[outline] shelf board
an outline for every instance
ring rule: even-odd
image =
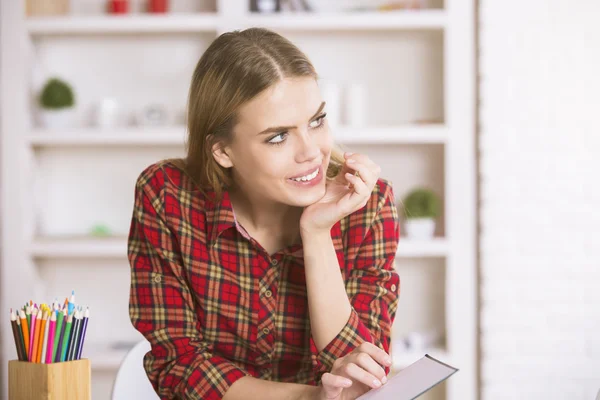
[[[446,22],[446,13],[442,10],[408,10],[406,11],[376,12],[315,13],[293,13],[268,15],[256,13],[252,13],[243,18],[232,21],[231,24],[237,28],[257,26],[275,30],[296,31],[311,30],[330,31],[353,30],[378,30],[403,30],[444,29]]]
[[[435,238],[431,240],[422,240],[408,239],[401,237],[398,244],[397,257],[401,258],[414,257],[443,257],[447,256],[449,247],[447,239],[443,238]]]
[[[104,238],[100,237],[93,237],[80,236],[74,237],[38,238],[31,243],[29,247],[30,256],[34,258],[78,258],[82,257],[89,258],[112,258],[127,257],[127,237],[108,237]]]
[[[452,364],[452,360],[450,355],[445,349],[437,348],[433,348],[420,351],[396,351],[392,350],[392,368],[394,371],[398,371],[410,365],[420,359],[426,354],[439,360],[446,363]]]
[[[54,131],[42,129],[35,129],[26,139],[29,145],[33,147],[59,147],[82,146],[120,146],[135,145],[158,146],[162,145],[179,146],[183,146],[186,135],[186,127],[182,126],[148,127],[125,127],[106,129],[102,129],[90,127],[79,128],[62,131]]]
[[[151,15],[136,14],[124,15],[116,15],[53,17],[29,17],[26,21],[26,26],[30,35],[97,34],[152,33],[182,33],[215,32],[219,22],[219,18],[216,13],[201,13],[189,14]]]
[[[186,135],[186,126],[151,127],[126,127],[110,129],[84,128],[70,129],[63,131],[52,131],[41,129],[35,129],[26,138],[27,143],[34,148],[49,147],[92,146],[160,146],[164,145],[175,146],[183,146]],[[343,144],[441,144],[446,142],[448,137],[447,128],[443,125],[431,124],[433,125],[404,125],[385,127],[366,127],[360,128],[342,127],[331,130],[336,142]]]
[[[259,26],[275,30],[298,31],[311,31],[376,30],[405,30],[442,29],[446,26],[446,12],[442,10],[407,10],[405,11],[325,13],[291,12],[271,14],[248,13],[242,16],[225,18],[215,13],[175,13],[164,15],[134,14],[124,15],[94,15],[43,17],[29,17],[26,21],[27,30],[31,36],[50,35],[89,34],[164,33],[180,33],[215,32],[223,29],[228,30]]]
[[[29,253],[32,258],[76,258],[80,257],[95,258],[113,258],[126,257],[127,253],[127,237],[123,236],[111,237],[96,237],[77,236],[75,237],[55,237],[37,238],[29,245]],[[397,257],[403,258],[410,257],[443,257],[447,255],[448,245],[446,239],[440,238],[436,238],[432,240],[422,241],[401,238],[398,246]]]

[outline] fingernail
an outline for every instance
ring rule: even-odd
[[[390,357],[386,357],[385,360],[385,362],[389,365],[391,365],[392,361]]]
[[[349,178],[355,177],[354,176],[354,175],[349,173],[346,173],[345,176]]]
[[[346,386],[350,386],[352,385],[352,381],[348,380],[344,380],[346,381],[343,381],[343,385]]]
[[[381,382],[379,380],[375,379],[373,382],[374,385],[378,387],[381,386]]]
[[[384,385],[387,381],[387,377],[385,375],[381,380],[381,381]]]
[[[346,152],[345,154],[346,156],[350,156],[354,154],[355,153],[350,152]]]
[[[353,159],[349,159],[348,158],[347,163],[351,164],[349,163],[353,163],[356,161]]]

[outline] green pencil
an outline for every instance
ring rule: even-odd
[[[57,318],[56,328],[55,335],[55,339],[52,352],[52,360],[55,360],[57,350],[58,346],[59,338],[61,330],[64,317],[64,313],[59,310]]]
[[[62,352],[61,356],[60,361],[65,361],[66,359],[66,355],[71,329],[73,317],[73,313],[67,317],[66,327],[62,345]]]

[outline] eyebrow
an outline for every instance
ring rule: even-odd
[[[258,132],[258,136],[270,133],[279,132],[297,128],[296,126],[280,126],[276,127],[271,127],[266,129],[259,133]],[[316,113],[308,120],[311,121],[319,115],[325,106],[327,102],[323,101],[320,106]]]

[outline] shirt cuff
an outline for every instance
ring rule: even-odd
[[[310,340],[311,351],[313,355],[313,366],[318,374],[331,371],[335,360],[348,354],[362,343],[366,341],[372,343],[373,339],[369,330],[363,323],[353,307],[350,316],[346,324],[339,333],[322,351],[318,352],[312,334]]]
[[[218,356],[213,356],[204,362],[189,375],[186,384],[185,399],[196,399],[219,400],[223,398],[227,390],[239,379],[246,376],[253,376],[246,372],[225,358]]]

